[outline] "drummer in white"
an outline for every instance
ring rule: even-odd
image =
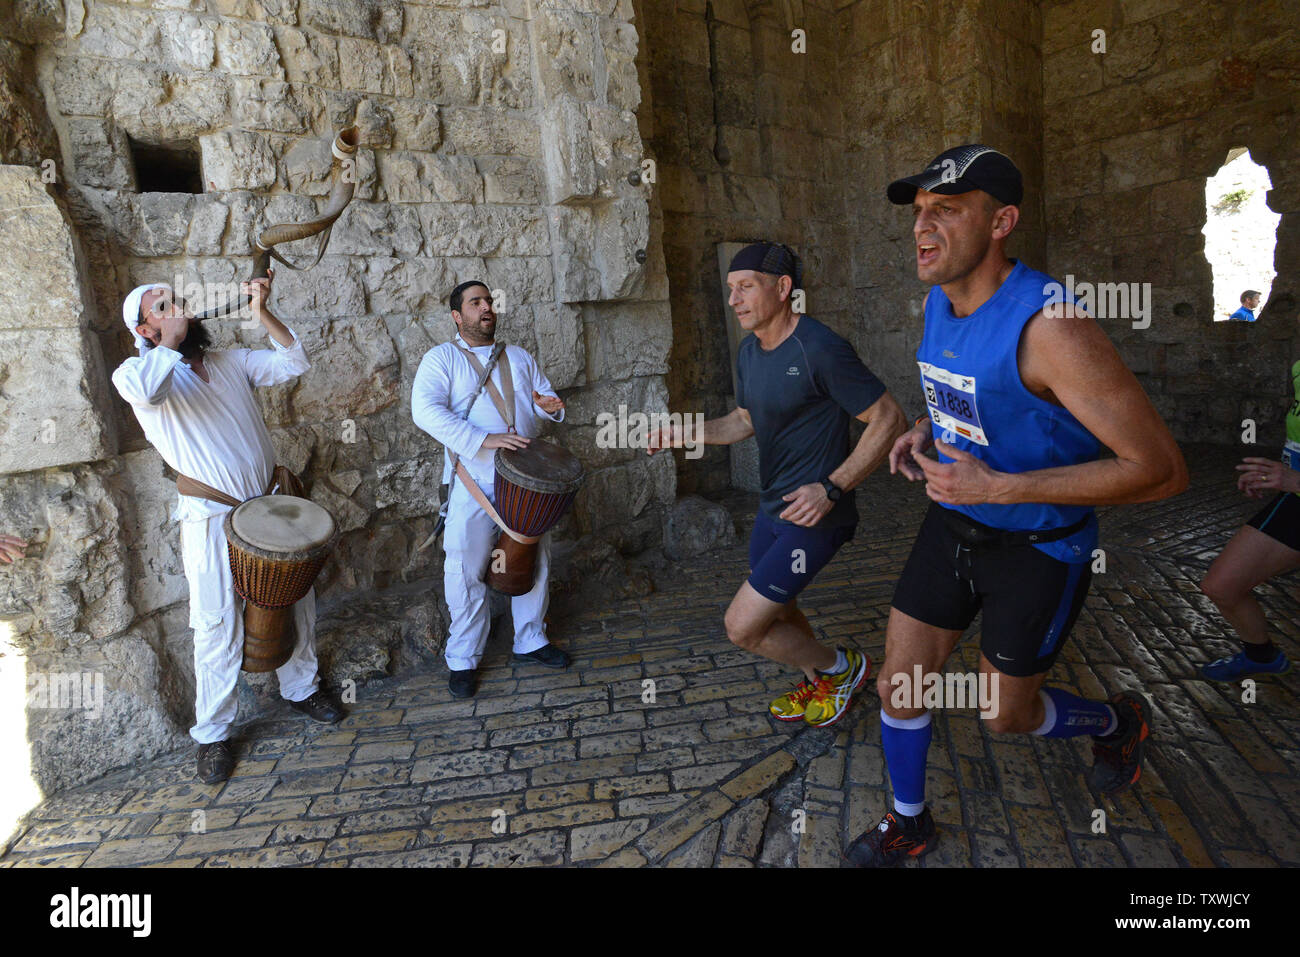
[[[495,345],[496,316],[490,291],[482,282],[465,282],[455,288],[450,297],[451,313],[459,331],[455,339],[429,350],[422,359],[413,384],[412,411],[414,422],[446,448],[443,482],[452,480],[451,456],[455,453],[488,499],[494,501],[495,450],[524,448],[541,430],[543,419],[563,422],[564,404],[527,350],[509,344],[502,358],[509,360],[514,395],[500,400],[514,410],[514,433],[487,390],[474,402],[479,376],[465,352],[471,352],[485,368]],[[450,673],[449,686],[454,697],[472,697],[490,626],[484,577],[499,530],[458,479],[453,482],[446,513],[444,577],[445,595],[452,620],[445,653]],[[566,668],[570,662],[568,654],[548,642],[543,621],[548,606],[549,536],[544,536],[538,546],[536,581],[532,590],[511,600],[514,629],[514,660],[535,662],[554,668]],[[490,381],[501,391],[500,365],[493,368]]]
[[[243,292],[251,297],[252,315],[263,323],[274,348],[209,350],[210,336],[164,283],[136,287],[124,301],[123,318],[140,354],[125,361],[111,376],[116,389],[131,405],[147,439],[174,470],[240,502],[266,493],[275,464],[273,446],[252,389],[287,382],[307,370],[310,363],[298,337],[266,309],[270,279],[245,282]],[[242,603],[234,593],[223,523],[230,506],[202,497],[181,494],[173,516],[181,522],[182,557],[190,592],[190,625],[194,632],[196,719],[190,735],[198,742],[198,777],[208,784],[228,779],[235,764],[228,737],[237,712],[236,686],[243,650]],[[315,602],[313,590],[293,607],[296,641],[291,659],[277,671],[282,696],[296,709],[319,721],[333,723],[344,717],[340,704],[319,688],[314,638]]]

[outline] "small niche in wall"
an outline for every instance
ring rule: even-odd
[[[162,144],[143,143],[129,138],[129,148],[135,172],[135,179],[138,193],[155,192],[200,194],[204,192],[201,173],[200,154],[197,141],[179,141]]]

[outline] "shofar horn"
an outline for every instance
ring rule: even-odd
[[[355,125],[339,131],[332,145],[333,162],[331,168],[332,187],[324,212],[317,218],[301,224],[278,224],[265,229],[256,240],[251,279],[267,278],[271,258],[292,269],[310,269],[320,261],[327,246],[332,227],[352,198],[356,183],[355,166],[350,162],[358,149],[359,131]],[[298,267],[289,262],[273,248],[278,244],[304,239],[319,234],[320,238],[316,256],[309,265]],[[229,303],[196,315],[194,319],[201,321],[239,313],[250,301],[249,296],[242,296],[236,304]]]

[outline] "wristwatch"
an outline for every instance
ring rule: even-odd
[[[822,480],[822,485],[826,491],[829,500],[834,503],[839,501],[843,493],[841,489],[837,486],[828,478]]]

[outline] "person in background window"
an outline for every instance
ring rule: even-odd
[[[1240,296],[1241,307],[1229,316],[1231,320],[1250,322],[1256,322],[1255,310],[1259,307],[1261,296],[1260,291],[1246,290]]]

